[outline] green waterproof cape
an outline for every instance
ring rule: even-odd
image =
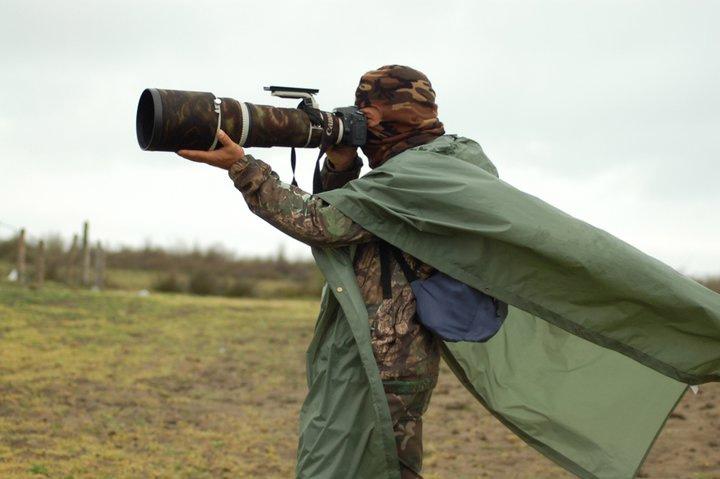
[[[668,415],[689,385],[720,380],[720,296],[605,232],[580,221],[498,179],[495,169],[475,141],[446,135],[426,145],[403,152],[341,189],[325,192],[319,196],[371,232],[443,272],[512,305],[501,331],[486,343],[444,343],[444,359],[475,398],[524,441],[571,472],[583,478],[633,478]],[[327,281],[314,337],[308,351],[308,395],[301,411],[297,476],[305,478],[399,478],[398,462],[387,403],[372,353],[367,313],[352,269],[353,248],[317,249],[312,251]]]

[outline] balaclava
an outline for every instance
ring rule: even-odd
[[[379,166],[389,158],[407,149],[427,143],[444,134],[443,124],[437,119],[437,106],[435,102],[435,93],[428,78],[422,73],[407,66],[395,65],[386,65],[363,75],[357,88],[355,105],[359,108],[371,106],[379,109],[382,114],[382,121],[377,127],[369,128],[367,143],[361,148],[369,160],[371,169]]]

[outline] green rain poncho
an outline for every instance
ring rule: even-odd
[[[371,232],[441,271],[511,305],[509,314],[499,333],[486,343],[444,343],[444,358],[458,378],[484,407],[527,443],[574,474],[584,478],[633,478],[673,407],[689,385],[720,380],[720,296],[607,233],[578,220],[498,179],[495,169],[476,142],[448,135],[397,155],[363,177],[319,196]],[[327,281],[318,322],[307,356],[309,392],[301,412],[297,475],[304,478],[400,478],[387,402],[371,350],[367,313],[352,269],[353,248],[317,249],[312,251]]]

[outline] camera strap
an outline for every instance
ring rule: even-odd
[[[326,151],[321,146],[319,154],[316,161],[313,178],[313,194],[320,193],[324,191],[322,184],[320,161]],[[292,178],[291,185],[297,187],[298,185],[296,178],[296,154],[295,147],[291,147],[291,154],[290,159],[292,174]]]
[[[320,126],[322,129],[322,135],[319,147],[320,150],[316,161],[313,178],[313,195],[323,191],[320,162],[328,147],[334,143],[333,138],[334,131],[339,128],[339,125],[334,125],[332,117],[304,101],[296,107],[308,115],[312,126]],[[291,185],[298,187],[296,176],[296,154],[295,147],[291,147],[291,152],[290,159],[292,174],[293,175]]]
[[[316,161],[313,178],[313,194],[317,194],[323,192],[324,190],[322,183],[322,180],[320,166],[320,160],[326,151],[322,147]]]
[[[296,155],[295,146],[291,147],[290,164],[291,162],[292,178],[291,185],[297,187],[298,185],[296,178]]]

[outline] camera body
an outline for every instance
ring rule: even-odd
[[[348,107],[342,107],[334,109],[333,113],[339,118],[342,123],[343,131],[341,144],[351,146],[364,146],[367,140],[367,119],[363,112],[358,108],[353,105]]]

